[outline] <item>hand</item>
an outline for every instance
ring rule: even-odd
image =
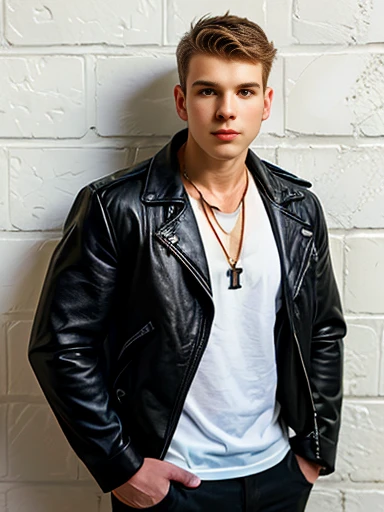
[[[159,503],[167,494],[169,490],[171,480],[179,482],[188,487],[198,487],[200,484],[200,479],[196,476],[168,462],[150,458],[145,458],[142,466],[126,483],[115,489],[112,492],[118,499],[128,506],[139,509],[151,507]]]
[[[309,483],[314,484],[319,476],[319,473],[322,466],[306,459],[300,456],[301,455],[294,454],[296,458],[300,468],[304,476]]]

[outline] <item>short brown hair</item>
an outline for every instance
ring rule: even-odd
[[[262,70],[263,88],[265,89],[274,59],[277,51],[272,42],[269,42],[267,36],[260,26],[246,18],[230,15],[229,11],[221,16],[210,17],[206,15],[199,19],[195,25],[191,24],[191,29],[182,38],[177,47],[176,54],[179,78],[181,87],[184,93],[186,92],[186,82],[190,59],[197,54],[208,54],[230,59],[258,62],[262,64]]]

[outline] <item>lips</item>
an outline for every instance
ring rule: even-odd
[[[212,133],[214,136],[220,140],[225,141],[231,141],[236,138],[239,134],[239,133],[233,130],[219,130],[217,131]]]
[[[236,135],[239,133],[233,130],[219,130],[215,132],[213,132],[214,135],[223,134],[236,134]]]

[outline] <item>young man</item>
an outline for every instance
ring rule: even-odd
[[[312,486],[319,475],[333,472],[340,419],[342,367],[342,339],[346,331],[330,260],[326,227],[318,199],[307,189],[311,184],[258,158],[248,147],[258,134],[262,121],[269,117],[273,95],[267,81],[276,50],[256,23],[228,15],[201,19],[180,42],[177,53],[180,82],[174,89],[177,114],[188,123],[188,129],[177,134],[155,157],[135,167],[98,180],[81,190],[65,223],[64,235],[52,258],[31,334],[30,362],[68,440],[104,491],[112,491],[113,510],[228,511],[294,512],[304,510]],[[288,426],[296,434],[288,439]]]

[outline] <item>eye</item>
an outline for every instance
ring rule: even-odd
[[[199,94],[205,96],[211,96],[213,92],[214,93],[216,92],[212,89],[208,88],[204,89],[203,89],[199,91]]]
[[[242,89],[241,88],[240,93],[243,97],[249,97],[255,93],[251,90],[246,89]]]

